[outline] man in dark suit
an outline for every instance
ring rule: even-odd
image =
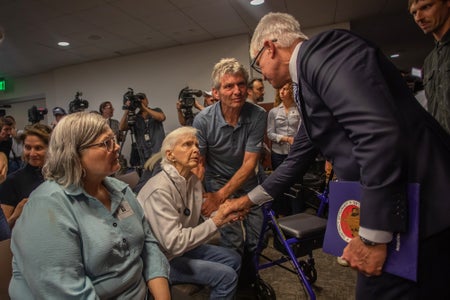
[[[264,78],[277,88],[292,80],[299,89],[295,91],[296,101],[302,114],[303,121],[287,159],[263,183],[245,196],[233,201],[232,209],[249,207],[275,198],[306,172],[309,165],[319,152],[332,163],[337,177],[341,180],[360,181],[362,189],[359,236],[351,240],[344,250],[343,257],[351,266],[359,271],[356,292],[357,299],[414,299],[449,294],[450,290],[447,273],[450,268],[450,217],[450,200],[448,194],[450,183],[450,137],[431,115],[426,113],[411,93],[401,75],[379,49],[369,42],[345,30],[334,30],[322,33],[309,40],[301,31],[298,21],[288,14],[270,13],[263,17],[255,30],[250,47],[250,55],[253,59],[252,67],[263,74]],[[382,268],[386,258],[386,244],[392,240],[393,233],[407,231],[406,182],[420,182],[420,222],[419,271],[417,283],[383,272]]]

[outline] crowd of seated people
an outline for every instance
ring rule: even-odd
[[[212,92],[204,92],[205,104],[194,103],[198,111],[191,126],[182,126],[166,136],[162,124],[167,117],[160,108],[149,108],[147,96],[140,92],[136,118],[130,121],[132,101],[125,101],[124,114],[120,122],[112,119],[114,107],[107,100],[99,106],[100,113],[77,112],[68,114],[60,107],[53,109],[55,120],[51,127],[37,123],[27,127],[16,141],[16,150],[21,147],[24,164],[16,170],[8,167],[15,127],[15,118],[0,118],[0,240],[11,239],[13,273],[9,288],[11,299],[74,299],[95,298],[170,300],[172,284],[189,283],[210,286],[210,299],[235,299],[241,288],[254,285],[256,272],[252,265],[262,223],[262,211],[259,205],[274,199],[283,201],[279,195],[307,171],[307,166],[320,153],[327,154],[327,167],[336,166],[343,179],[367,181],[374,188],[380,181],[396,177],[390,198],[405,196],[397,191],[400,175],[418,173],[417,177],[400,179],[420,181],[423,187],[424,208],[421,212],[425,240],[421,239],[420,278],[432,278],[421,285],[431,291],[442,285],[443,272],[436,261],[432,261],[436,274],[431,274],[423,262],[438,248],[448,252],[448,222],[440,208],[430,213],[429,202],[438,208],[437,195],[448,175],[448,170],[436,167],[431,175],[417,161],[418,151],[413,153],[397,144],[379,143],[374,148],[372,133],[361,125],[353,109],[362,101],[367,107],[358,106],[369,120],[384,120],[393,126],[378,136],[386,139],[397,133],[396,142],[403,140],[427,154],[426,162],[435,167],[448,160],[448,134],[422,110],[418,110],[393,68],[380,56],[373,57],[372,46],[347,32],[338,31],[318,48],[325,47],[338,35],[353,42],[348,45],[361,45],[360,51],[367,52],[380,78],[380,90],[368,84],[364,73],[345,69],[339,78],[347,80],[363,97],[348,96],[337,81],[322,74],[336,94],[311,89],[309,97],[317,101],[302,109],[302,121],[293,87],[317,73],[315,63],[305,63],[312,58],[296,61],[300,40],[304,49],[319,40],[308,40],[293,17],[283,14],[269,14],[261,26],[269,26],[272,17],[289,32],[274,39],[256,33],[251,45],[252,67],[277,88],[277,97],[281,101],[268,114],[257,104],[265,99],[263,79],[249,80],[248,70],[234,58],[221,59],[212,70]],[[372,218],[377,230],[361,227],[360,238],[350,242],[343,254],[343,262],[358,270],[358,298],[365,299],[372,277],[379,276],[376,292],[383,295],[384,287],[398,286],[401,294],[417,295],[423,287],[382,273],[386,245],[405,220],[392,220],[383,233],[384,224]],[[132,148],[131,165],[145,168],[137,185],[131,187],[114,176],[120,168],[120,141],[125,138],[122,131],[135,128],[136,148]],[[272,142],[271,155],[273,174],[263,182],[258,177],[258,164],[265,131]],[[399,125],[393,115],[398,104],[395,100],[401,100],[427,143],[418,143],[408,118],[401,116],[405,123]],[[295,63],[312,70],[291,78],[290,69],[296,69]],[[342,49],[335,51],[337,56],[360,60]],[[181,106],[177,103],[179,123],[186,125]],[[357,264],[364,252],[371,268]],[[296,212],[292,207],[285,210],[274,205],[280,215]],[[220,246],[207,243],[219,231]],[[390,95],[386,83],[391,84],[401,97]],[[339,62],[319,61],[334,68]],[[369,176],[378,169],[382,176]],[[303,88],[318,87],[308,82]],[[386,129],[375,121],[374,128]],[[360,213],[367,221],[372,215]],[[383,259],[373,259],[376,251]],[[405,157],[405,168],[398,163]],[[345,109],[334,104],[340,100]],[[448,259],[441,266],[448,266]]]

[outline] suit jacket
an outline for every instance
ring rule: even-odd
[[[309,165],[320,151],[332,164],[337,177],[342,180],[359,180],[362,186],[361,213],[360,225],[370,229],[398,232],[407,230],[406,182],[417,182],[421,184],[420,213],[420,231],[422,237],[429,236],[450,227],[450,197],[448,192],[450,185],[450,137],[430,114],[426,112],[415,99],[395,66],[371,43],[345,30],[332,30],[318,35],[302,43],[297,58],[297,68],[300,91],[300,110],[303,117],[303,122],[288,157],[261,186],[274,198],[306,172]]]

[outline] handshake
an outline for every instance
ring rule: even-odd
[[[235,199],[222,200],[220,196],[220,192],[216,192],[214,193],[205,193],[202,208],[202,215],[206,217],[211,217],[216,226],[219,228],[229,223],[241,220],[247,215],[250,209],[251,205],[247,204],[252,202],[247,201],[247,196]]]

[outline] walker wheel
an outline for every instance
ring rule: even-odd
[[[271,285],[267,283],[260,278],[259,277],[256,281],[255,286],[256,284],[257,298],[259,300],[276,300],[276,297],[275,292]]]
[[[313,266],[306,262],[302,260],[300,262],[299,260],[299,265],[307,279],[310,284],[313,284],[317,279],[317,271],[314,266]]]

